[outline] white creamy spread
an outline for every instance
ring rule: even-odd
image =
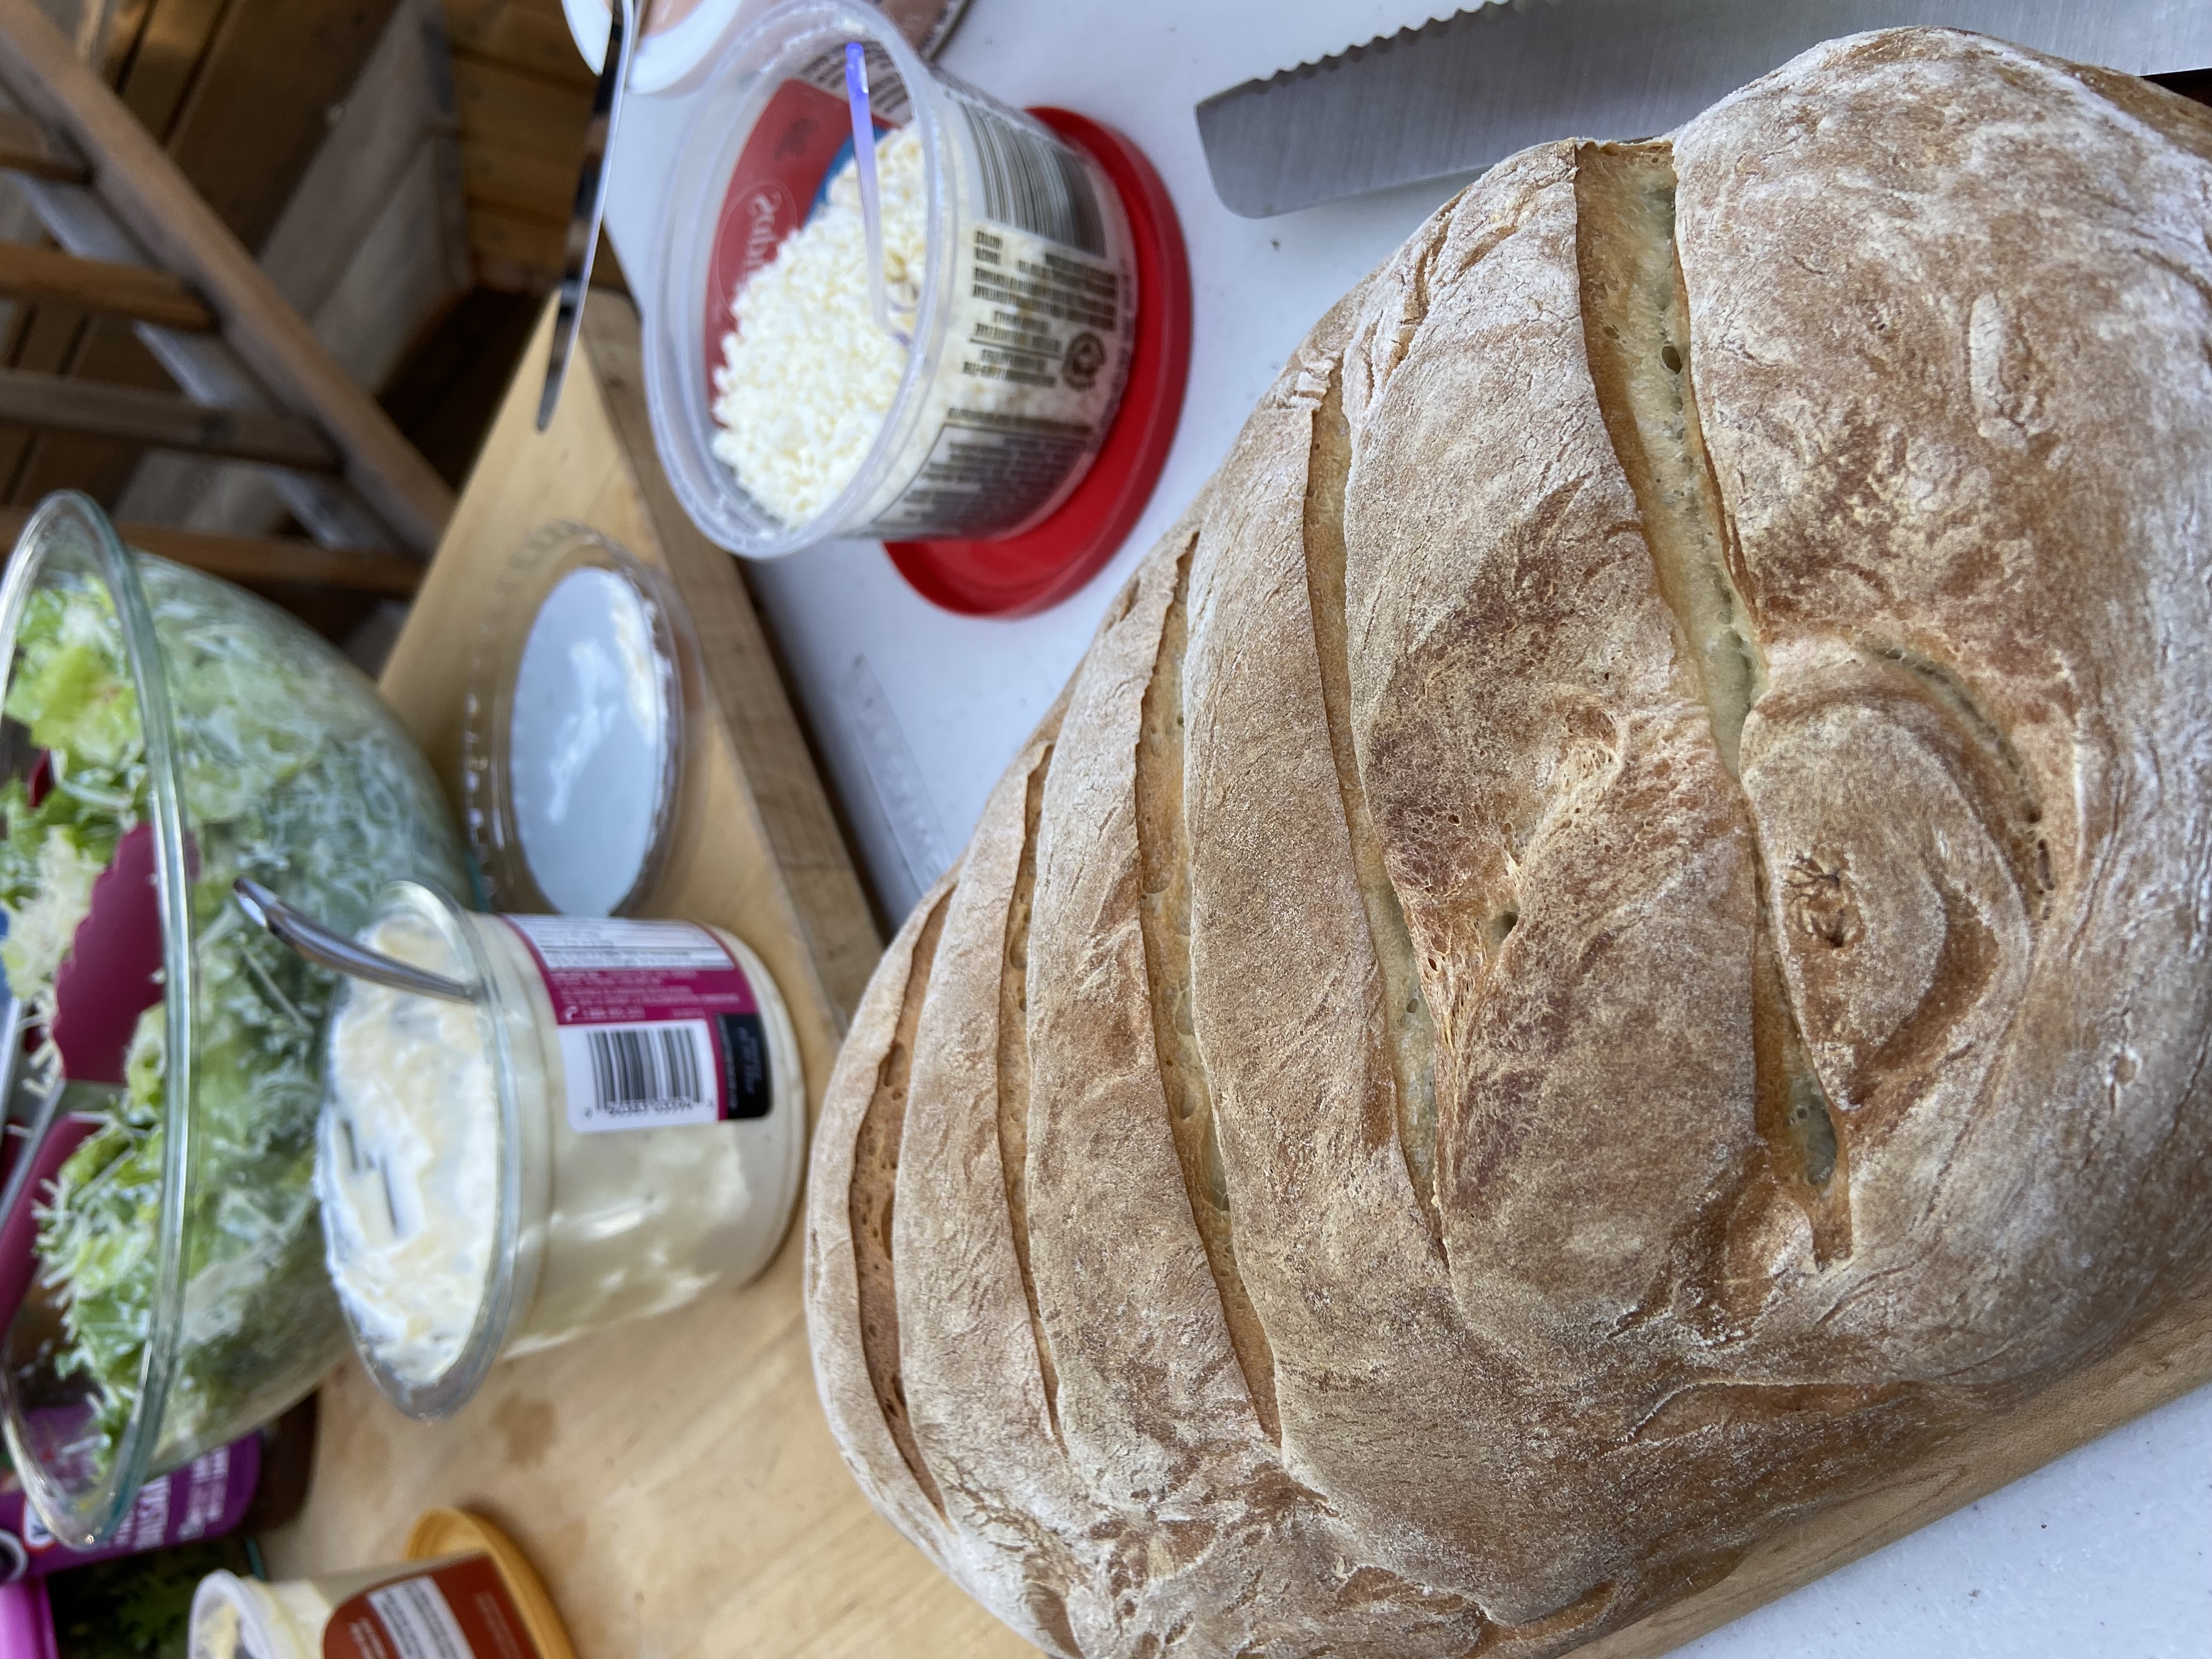
[[[189,1659],[323,1659],[325,1630],[343,1597],[327,1585],[308,1579],[268,1583],[241,1580],[221,1571],[203,1580],[195,1595],[190,1617]],[[354,1575],[372,1579],[376,1574]]]
[[[191,1632],[191,1659],[258,1659],[250,1656],[244,1641],[242,1621],[235,1604],[223,1601],[208,1608],[195,1620]]]
[[[331,1121],[325,1135],[324,1217],[331,1273],[359,1332],[385,1366],[409,1382],[428,1383],[449,1370],[464,1351],[485,1293],[495,1239],[499,1160],[496,1085],[481,1022],[473,1006],[354,981],[330,1032]],[[422,919],[401,912],[381,920],[365,941],[380,951],[451,978],[462,970],[449,945]]]
[[[560,1032],[544,978],[518,932],[500,918],[467,914],[454,919],[473,934],[491,971],[487,1003],[511,1060],[520,1207],[516,1221],[514,1306],[504,1329],[485,1333],[504,1355],[532,1352],[619,1321],[673,1310],[718,1282],[756,1272],[781,1235],[803,1123],[796,1053],[772,1051],[778,1104],[772,1122],[717,1121],[585,1133],[570,1126]],[[464,1360],[495,1268],[501,1174],[498,1081],[477,1006],[352,981],[329,1036],[329,1089],[317,1170],[332,1279],[361,1345],[392,1376],[414,1388],[435,1384]],[[428,916],[402,905],[381,918],[363,938],[374,949],[450,978],[465,977],[462,964]],[[756,998],[787,1034],[773,989],[756,964],[746,967]],[[767,1168],[748,1171],[746,1145],[769,1158]],[[770,1149],[787,1146],[791,1164]]]
[[[822,208],[781,243],[774,258],[738,291],[732,308],[738,327],[723,340],[724,365],[715,374],[714,453],[731,466],[762,506],[789,525],[817,517],[853,479],[883,425],[906,367],[908,349],[884,332],[875,320],[856,163],[849,161],[831,180]],[[927,253],[926,177],[919,132],[910,126],[878,143],[877,161],[882,208],[884,270],[896,322],[910,332]]]

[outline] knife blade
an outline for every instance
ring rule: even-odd
[[[542,434],[550,428],[580,330],[604,216],[607,155],[616,137],[637,36],[638,0],[612,0],[610,9],[610,32],[586,129],[584,154],[566,237],[564,261],[545,380],[536,418],[536,429]]]
[[[1869,29],[1935,23],[1990,34],[2066,58],[2146,76],[2212,68],[2212,0],[1519,0],[1484,5],[1226,90],[1197,106],[1197,124],[1217,191],[1233,213],[1261,218],[1397,185],[1480,170],[1530,145],[1565,137],[1626,141],[1663,133],[1817,43]]]

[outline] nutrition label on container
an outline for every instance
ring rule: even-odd
[[[1107,210],[1092,176],[1066,147],[1031,120],[963,86],[951,86],[950,103],[960,118],[965,197],[974,212],[957,251],[942,411],[925,457],[896,505],[871,528],[887,536],[924,534],[955,524],[966,534],[1004,532],[1034,519],[1062,493],[1100,437],[1127,368],[1130,295],[1125,274],[1108,257]]]
[[[490,1557],[477,1555],[436,1565],[358,1594],[336,1608],[323,1629],[322,1659],[538,1659],[538,1651]]]
[[[1106,434],[1129,368],[1137,304],[1126,215],[1103,170],[1043,123],[937,70],[930,131],[887,56],[872,46],[866,54],[880,155],[906,155],[927,173],[933,216],[940,182],[946,210],[928,234],[949,233],[949,245],[928,248],[927,283],[904,302],[927,301],[884,451],[871,456],[866,495],[850,505],[848,526],[885,538],[1007,536],[1040,521],[1076,487]],[[842,50],[805,61],[769,94],[725,185],[704,276],[703,372],[725,438],[734,432],[724,398],[743,401],[720,377],[733,373],[748,325],[772,343],[804,331],[788,321],[741,323],[738,300],[771,271],[803,225],[839,223],[829,183],[845,166],[850,142]],[[716,439],[715,453],[760,500],[790,483],[780,450],[739,461]],[[806,305],[807,290],[776,289],[776,304]]]
[[[758,1002],[742,968],[711,932],[693,923],[540,916],[504,917],[527,945],[553,1005],[564,1073],[568,1120],[577,1133],[595,1133],[763,1117],[772,1103],[770,1064]]]

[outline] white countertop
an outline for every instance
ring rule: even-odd
[[[976,0],[940,61],[956,74],[1013,103],[1062,105],[1122,129],[1146,149],[1174,197],[1189,246],[1194,288],[1194,342],[1188,392],[1173,453],[1136,534],[1083,592],[1045,615],[1011,623],[953,617],[908,591],[876,544],[831,543],[749,573],[878,894],[896,920],[959,850],[1000,772],[1079,659],[1106,601],[1128,569],[1212,471],[1254,403],[1312,322],[1452,192],[1452,183],[1416,186],[1261,222],[1232,216],[1212,193],[1191,111],[1198,100],[1237,82],[1428,18],[1423,0]],[[2138,1659],[2212,1654],[2212,1389],[2205,1389],[1682,1650],[1698,1659],[1923,1659],[1974,1655],[2019,1659]],[[634,289],[649,313],[657,271],[661,190],[688,118],[687,100],[640,98],[629,104],[613,172],[608,225]]]

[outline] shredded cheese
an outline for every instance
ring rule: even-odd
[[[34,998],[49,994],[57,972],[72,949],[77,928],[89,912],[93,887],[105,864],[82,852],[67,829],[58,826],[48,833],[38,849],[38,887],[32,899],[9,915],[6,942],[0,945],[0,959],[11,987],[19,988],[18,994]]]
[[[738,293],[732,308],[737,326],[723,341],[724,366],[715,373],[714,449],[761,505],[788,525],[817,517],[857,473],[893,404],[908,350],[878,326],[873,313],[856,167],[850,161],[832,179],[824,204]],[[877,155],[882,205],[885,274],[898,324],[909,332],[927,258],[926,183],[920,137],[911,125],[879,143]]]

